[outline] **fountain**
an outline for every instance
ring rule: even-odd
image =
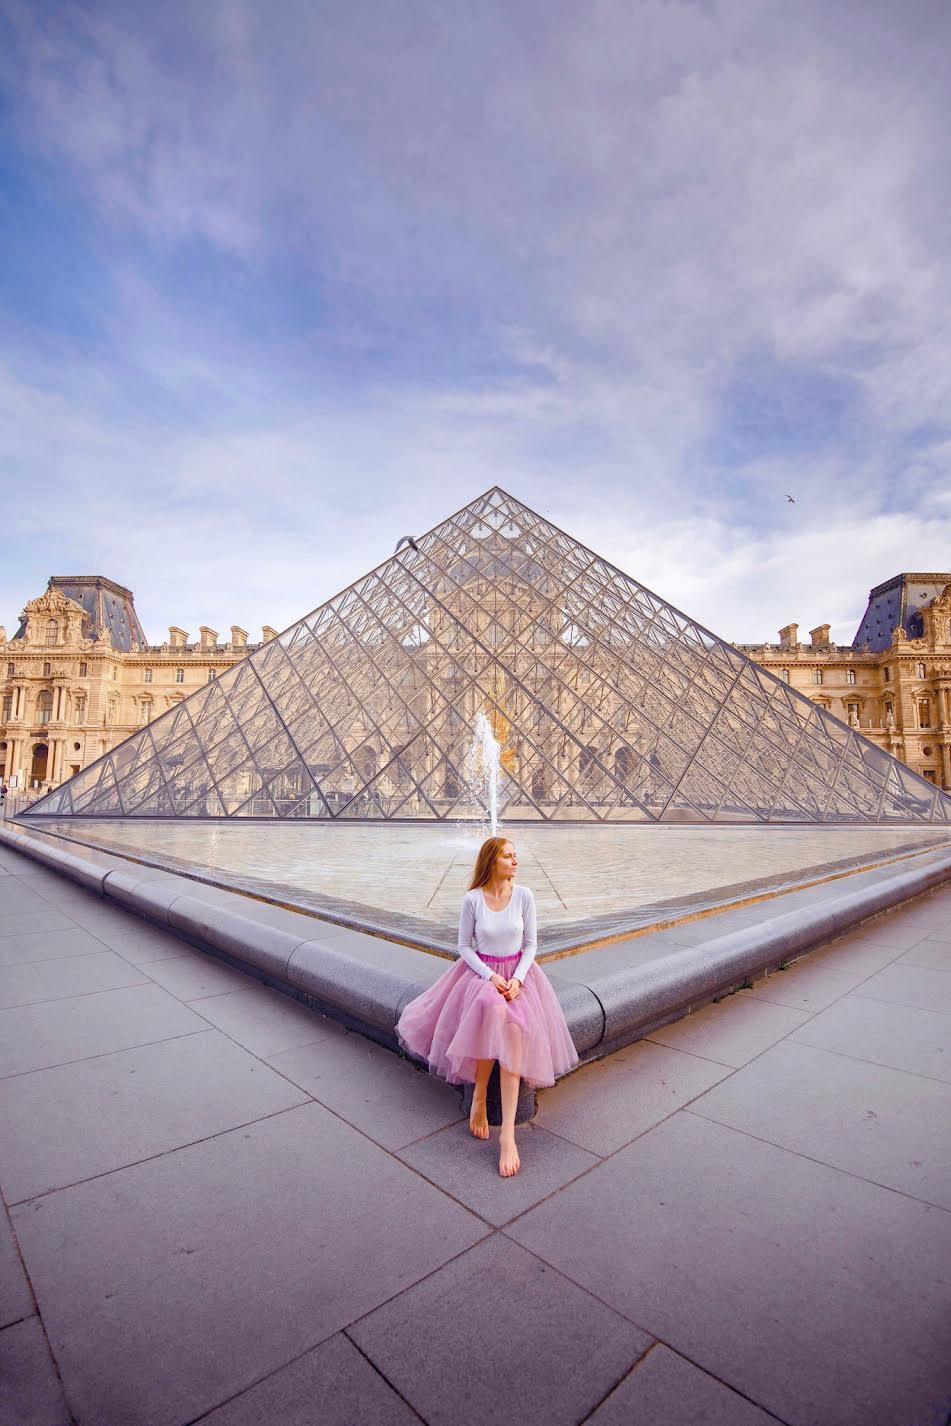
[[[498,808],[501,747],[495,736],[489,719],[484,710],[479,712],[474,725],[474,735],[465,758],[465,778],[472,795],[485,807],[488,834],[494,836],[498,834],[499,825]]]

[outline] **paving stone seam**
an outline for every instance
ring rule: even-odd
[[[426,903],[427,908],[431,906],[433,902],[439,894],[446,879],[452,870],[454,865],[454,859],[450,859],[438,881],[434,890]]]
[[[112,948],[106,947],[99,941],[100,949],[96,948],[82,952],[77,955],[67,956],[55,955],[38,959],[9,962],[3,969],[11,969],[15,966],[48,964],[68,960],[72,962],[79,962],[93,955],[101,955]],[[11,939],[18,937],[34,936],[39,940],[46,942],[50,936],[67,934],[71,935],[85,928],[71,927],[57,930],[33,932],[33,931],[4,933],[2,939]],[[117,951],[112,952],[130,965]]]
[[[921,1009],[927,1009],[930,1013],[937,1014],[947,1017],[951,1017],[951,1009],[946,1010],[932,1006],[924,1007],[920,1006],[906,1005],[905,1002],[897,1001],[893,998],[887,998],[871,994],[867,992],[855,991],[857,998],[891,1006],[904,1006],[904,1008]],[[930,967],[914,967],[925,969],[933,969]]]
[[[587,1173],[598,1167],[603,1160],[597,1154],[593,1157],[600,1159],[598,1163],[587,1165],[571,1178],[563,1182],[541,1197],[536,1200],[528,1207],[516,1213],[502,1223],[498,1224],[486,1218],[476,1209],[462,1199],[457,1197],[442,1185],[431,1179],[418,1167],[399,1157],[403,1150],[397,1151],[387,1151],[426,1182],[439,1189],[456,1203],[462,1206],[492,1228],[497,1231],[509,1226],[526,1213],[546,1202],[562,1189],[576,1182]],[[591,1154],[592,1152],[559,1135],[551,1135],[562,1139],[565,1143],[576,1149],[582,1148],[584,1152]],[[437,1132],[446,1132],[458,1126],[450,1125]],[[490,1130],[498,1126],[490,1126]],[[409,1144],[406,1148],[414,1146]],[[539,1130],[544,1126],[538,1126]]]
[[[59,1362],[47,1332],[31,1277],[9,1209],[4,1200],[4,1207],[0,1209],[5,1219],[8,1232],[34,1308],[33,1313],[28,1314],[14,1323],[7,1323],[3,1331],[35,1317],[47,1348],[69,1417],[70,1426],[74,1426],[76,1418],[70,1404]]]
[[[903,1198],[920,1206],[951,1215],[951,1208],[896,1187],[892,1184],[886,1184],[857,1172],[780,1143],[700,1112],[687,1106],[683,1111],[703,1121],[790,1155],[850,1178],[870,1185]]]
[[[340,1329],[336,1329],[327,1335],[312,1343],[291,1358],[266,1372],[238,1391],[218,1401],[199,1415],[188,1420],[181,1426],[199,1426],[223,1407],[241,1399],[245,1395],[273,1377],[279,1374],[339,1335],[347,1335]],[[383,1376],[371,1361],[370,1365],[378,1375]],[[419,1420],[423,1419],[414,1411]],[[355,1348],[357,1343],[351,1343]]]
[[[647,1359],[661,1343],[659,1339],[654,1339],[641,1355],[604,1394],[586,1415],[578,1422],[576,1426],[584,1426],[624,1382],[634,1375]]]
[[[25,1010],[34,1006],[61,1003],[66,1000],[81,999],[100,994],[108,994],[116,990],[124,990],[137,988],[141,985],[157,985],[146,977],[140,982],[133,981],[124,984],[91,990],[77,991],[64,995],[43,997],[35,1000],[17,1002],[0,1006],[0,1013],[6,1011]],[[54,960],[21,963],[29,965],[54,965],[58,962]],[[86,958],[84,957],[68,957],[63,959],[69,962]],[[133,969],[131,965],[122,958],[124,963]]]
[[[130,1050],[146,1048],[150,1046],[166,1043],[198,1034],[205,1034],[209,1030],[215,1028],[206,1021],[206,1028],[184,1032],[157,1040],[149,1040],[116,1049],[102,1051],[49,1065],[35,1066],[29,1069],[15,1071],[10,1074],[0,1076],[0,1082],[23,1077],[93,1060]],[[7,1007],[12,1010],[30,1007]],[[133,989],[138,987],[120,987],[119,989]],[[98,994],[111,994],[109,990]],[[45,1003],[61,1003],[59,1002],[41,1002]]]
[[[417,1409],[398,1387],[350,1334],[348,1329],[344,1328],[342,1333],[362,1358],[389,1388],[405,1405],[415,1419],[428,1426],[428,1421]]]
[[[417,1279],[403,1284],[400,1288],[368,1310],[344,1324],[338,1329],[351,1340],[350,1335],[350,1329],[358,1325],[361,1321],[394,1302],[406,1293],[414,1289],[453,1263],[501,1232],[501,1230],[491,1227],[489,1231],[475,1241],[448,1257],[441,1263],[435,1267],[428,1270]],[[560,1269],[552,1269],[558,1273]],[[546,1267],[553,1266],[546,1263]]]
[[[127,1163],[120,1164],[71,1183],[61,1185],[10,1203],[8,1207],[19,1207],[61,1193],[69,1192],[78,1187],[170,1156],[227,1135],[305,1107],[310,1098],[308,1095],[308,1101],[283,1108],[247,1121],[214,1132]]]
[[[415,1139],[406,1142],[389,1151],[396,1155],[426,1142],[442,1133],[446,1132],[466,1120],[466,1116],[461,1110],[459,1118],[456,1124],[440,1125]],[[460,1104],[462,1096],[462,1086],[458,1086],[460,1093]],[[418,1070],[422,1074],[426,1074],[426,1070]],[[490,1132],[493,1127],[499,1126],[490,1126]],[[457,1088],[455,1085],[449,1088]]]
[[[38,1310],[36,1313],[8,1324],[0,1330],[0,1336],[10,1329],[35,1319],[44,1340],[67,1414],[68,1418],[67,1426],[76,1426],[77,1417],[71,1408],[59,1362],[55,1354],[43,1320]]]
[[[888,1070],[932,1083],[941,1084],[951,1088],[948,1080],[943,1079],[904,1067],[835,1049],[829,1046],[804,1039],[792,1042],[796,1044],[801,1044],[811,1049],[821,1051],[855,1063],[868,1065]],[[808,1024],[798,1028],[803,1029],[808,1028]],[[926,1013],[942,1013],[934,1010]],[[872,997],[859,997],[867,999]]]
[[[310,1091],[300,1086],[286,1074],[268,1061],[261,1061],[292,1085],[303,1093],[307,1094],[309,1099],[331,1114],[337,1119],[383,1152],[396,1159],[405,1167],[409,1168],[425,1181],[438,1189],[455,1203],[461,1202],[450,1193],[443,1186],[428,1179],[413,1165],[404,1162],[399,1156],[403,1149],[412,1146],[416,1141],[392,1149],[382,1144],[364,1129],[344,1116],[339,1110],[321,1100]],[[483,1221],[487,1221],[467,1204],[462,1204]],[[441,1126],[435,1133],[455,1127],[451,1124]]]
[[[646,1336],[654,1339],[650,1345],[655,1345],[657,1340],[652,1332],[642,1326],[620,1309],[603,1298],[589,1286],[578,1282],[560,1267],[550,1262],[533,1249],[509,1236],[502,1227],[498,1227],[460,1252],[447,1259],[445,1263],[429,1272],[412,1284],[407,1284],[383,1303],[378,1305],[346,1325],[342,1330],[355,1347],[357,1344],[350,1335],[350,1329],[417,1287],[452,1263],[481,1246],[493,1236],[502,1236],[514,1246],[541,1263],[545,1271],[569,1282],[587,1296],[606,1308],[611,1314],[634,1326]],[[624,1379],[634,1367],[636,1363],[629,1367],[620,1380]],[[637,1359],[638,1363],[651,1348],[650,1346]],[[613,1391],[620,1382],[616,1382],[611,1389]],[[360,1355],[367,1355],[364,1351]],[[385,1375],[380,1371],[380,1376]]]
[[[556,1264],[544,1257],[539,1250],[532,1248],[513,1237],[507,1231],[511,1224],[498,1228],[497,1232],[543,1264],[546,1270],[554,1272],[567,1280],[612,1312],[632,1325],[655,1343],[663,1340],[651,1329],[632,1317],[620,1307],[605,1298],[589,1284],[578,1281],[561,1265]]]
[[[651,1345],[600,1401],[576,1426],[584,1426],[613,1393],[639,1370],[657,1347],[661,1346],[696,1368],[709,1378],[744,1400],[780,1426],[794,1426],[794,1424],[780,1417],[745,1392],[690,1357],[681,1349],[674,1346],[658,1336]]]

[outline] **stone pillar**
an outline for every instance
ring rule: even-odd
[[[58,745],[58,740],[47,738],[48,751],[46,775],[46,780],[48,784],[52,785],[55,778],[55,771]]]
[[[941,751],[942,767],[942,783],[945,790],[951,791],[951,736],[945,734],[942,739]]]

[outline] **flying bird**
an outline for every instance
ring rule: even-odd
[[[400,548],[407,543],[414,552],[418,552],[418,547],[413,536],[404,536],[399,539],[394,551],[394,555],[399,552]]]
[[[786,496],[787,502],[792,503],[796,503],[794,497],[788,494]]]

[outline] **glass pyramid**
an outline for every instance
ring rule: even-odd
[[[474,784],[473,730],[480,713],[487,715],[501,748],[499,812],[507,821],[684,822],[951,822],[951,798],[496,486],[340,593],[33,806],[28,815],[217,818],[485,819],[485,806]]]

